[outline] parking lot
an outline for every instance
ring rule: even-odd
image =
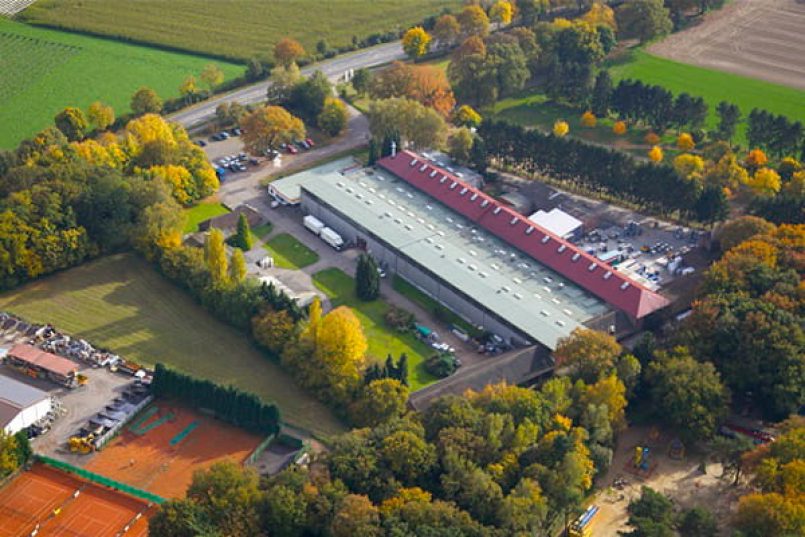
[[[694,273],[703,268],[700,246],[709,240],[707,233],[670,223],[604,202],[565,192],[538,181],[527,181],[509,174],[501,174],[505,191],[518,193],[526,202],[527,206],[519,208],[525,215],[540,210],[548,211],[558,208],[584,222],[584,234],[574,242],[590,254],[595,255],[612,264],[615,268],[653,290],[661,290],[675,280]]]

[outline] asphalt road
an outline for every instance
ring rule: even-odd
[[[342,77],[347,70],[378,66],[395,60],[405,58],[399,40],[344,55],[307,66],[301,70],[303,74],[308,75],[320,69],[331,81]],[[234,91],[226,94],[219,95],[189,108],[184,109],[168,116],[169,119],[189,128],[204,122],[214,116],[216,107],[221,103],[235,101],[245,104],[251,104],[263,101],[266,97],[267,89],[271,83],[267,80]]]

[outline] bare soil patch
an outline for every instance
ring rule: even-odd
[[[649,52],[668,59],[752,77],[805,90],[805,0],[735,0],[723,9],[707,14],[699,24],[669,37],[649,47]]]

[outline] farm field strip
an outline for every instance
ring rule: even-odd
[[[178,87],[187,76],[192,74],[197,77],[207,64],[215,62],[224,72],[227,79],[243,74],[243,67],[228,62],[92,37],[25,25],[0,17],[0,132],[0,148],[12,148],[25,138],[33,135],[51,124],[55,115],[66,106],[76,106],[85,110],[93,101],[100,100],[113,106],[118,115],[129,111],[130,96],[141,86],[151,87],[164,99],[179,96]]]
[[[684,31],[673,34],[649,47],[650,52],[664,58],[752,77],[805,90],[805,19],[805,4],[796,0],[735,0],[722,9],[707,14],[700,23]]]
[[[307,50],[314,51],[317,43],[323,39],[332,47],[349,45],[354,38],[363,39],[372,34],[403,30],[431,15],[437,15],[446,7],[457,9],[463,3],[459,0],[312,0],[235,0],[224,2],[212,2],[205,0],[140,0],[136,2],[110,2],[106,0],[40,0],[19,15],[21,20],[145,43],[149,43],[244,61],[253,56],[270,55],[274,44],[281,38],[289,35],[299,40]]]

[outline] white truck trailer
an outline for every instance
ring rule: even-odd
[[[319,236],[325,228],[325,224],[318,219],[312,215],[304,216],[303,221],[304,227],[316,235]]]
[[[328,227],[324,227],[320,233],[320,238],[336,250],[341,250],[344,244],[342,237],[336,232],[332,229]]]

